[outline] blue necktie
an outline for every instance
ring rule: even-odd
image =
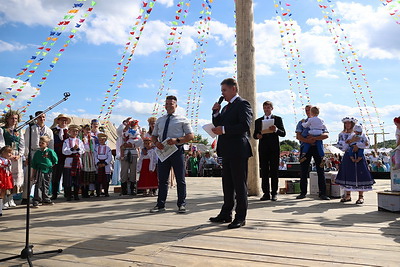
[[[168,126],[169,126],[170,118],[172,114],[168,114],[167,117],[167,119],[164,126],[162,140],[163,141],[167,138]]]

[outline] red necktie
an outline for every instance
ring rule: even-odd
[[[231,104],[231,102],[229,102],[226,106],[224,112],[226,112],[229,108],[229,107]]]

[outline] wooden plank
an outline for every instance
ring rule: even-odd
[[[340,204],[338,200],[322,201],[312,198],[301,200],[295,200],[293,195],[280,195],[278,202],[260,202],[257,197],[250,197],[249,210],[246,227],[229,231],[225,225],[208,223],[208,218],[217,214],[222,204],[220,178],[188,178],[188,214],[176,214],[176,189],[172,188],[169,193],[166,213],[150,214],[149,210],[154,204],[155,198],[113,196],[109,198],[95,198],[88,201],[72,202],[65,202],[61,199],[53,206],[32,209],[30,239],[35,252],[60,248],[65,249],[64,253],[34,258],[34,265],[45,266],[147,266],[222,266],[267,266],[347,266],[399,266],[400,262],[400,222],[397,214],[377,211],[376,192],[367,192],[365,205],[356,205],[352,203]],[[19,208],[5,211],[0,221],[0,258],[18,254],[24,246],[25,234],[25,209]],[[378,181],[376,191],[390,187],[390,181]],[[13,266],[24,262],[18,259],[10,262]]]

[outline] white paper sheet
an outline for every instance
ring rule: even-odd
[[[175,145],[171,145],[167,144],[167,141],[171,138],[168,138],[161,143],[164,145],[164,149],[160,150],[161,149],[156,148],[156,153],[161,162],[163,162],[168,158],[175,152],[178,150],[177,146]]]
[[[212,132],[212,129],[216,127],[211,123],[209,124],[203,125],[202,127],[210,136],[210,137],[214,138],[218,136],[216,134]]]
[[[270,133],[274,132],[273,131],[269,129],[269,127],[274,125],[274,119],[266,119],[262,120],[262,134]]]

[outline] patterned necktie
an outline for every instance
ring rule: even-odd
[[[172,114],[168,114],[167,117],[167,119],[164,126],[162,140],[163,141],[167,138],[168,126],[169,126],[170,118]]]

